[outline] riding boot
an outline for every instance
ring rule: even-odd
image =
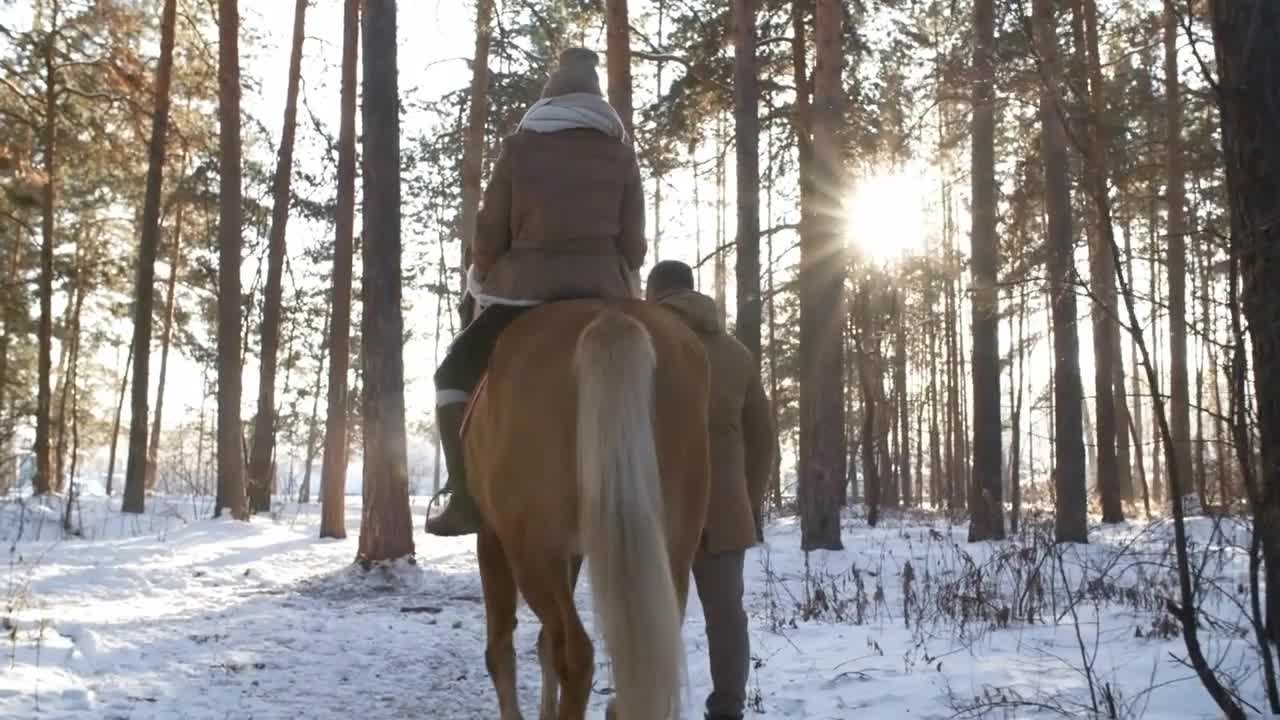
[[[446,505],[439,515],[427,519],[425,528],[428,533],[439,536],[460,536],[478,532],[483,521],[468,487],[464,467],[460,430],[466,407],[465,403],[452,403],[437,407],[437,421],[448,474],[445,490],[450,495]]]

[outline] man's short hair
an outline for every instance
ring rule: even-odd
[[[646,284],[646,298],[652,300],[674,292],[694,290],[694,278],[692,268],[684,262],[673,260],[665,260],[656,263],[649,273]]]

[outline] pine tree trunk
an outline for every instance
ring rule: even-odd
[[[949,510],[964,510],[967,506],[967,488],[964,477],[962,409],[960,393],[961,373],[961,352],[958,345],[959,333],[957,318],[958,314],[956,284],[955,250],[952,224],[951,196],[948,190],[945,199],[946,206],[945,237],[948,278],[945,291],[946,328],[948,352],[947,370],[948,376],[948,406],[947,410],[949,434],[948,478],[949,492]]]
[[[1164,32],[1167,135],[1167,178],[1166,199],[1168,206],[1167,266],[1168,278],[1170,385],[1170,423],[1179,476],[1185,482],[1193,477],[1186,326],[1187,321],[1185,292],[1186,260],[1185,175],[1182,144],[1183,111],[1177,65],[1177,44],[1180,30],[1174,0],[1164,0]]]
[[[1153,181],[1150,196],[1148,223],[1150,255],[1149,262],[1150,298],[1163,298],[1158,257],[1159,251],[1157,212],[1157,201],[1158,195]],[[1164,497],[1163,486],[1164,476],[1162,472],[1163,439],[1158,429],[1154,408],[1156,401],[1156,390],[1147,384],[1148,398],[1152,406],[1151,433],[1152,469],[1149,493],[1159,503]],[[1152,301],[1150,323],[1154,353],[1152,362],[1155,366],[1155,374],[1158,379],[1162,377],[1160,360],[1162,352],[1160,325],[1160,303]]]
[[[118,439],[122,417],[122,411],[130,374],[134,352],[134,347],[131,341],[126,359],[126,363],[120,377],[120,388],[112,428],[105,490],[108,497],[112,495],[113,490],[114,472],[116,461]]]
[[[718,115],[716,137],[716,170],[715,174],[716,192],[715,211],[716,209],[715,244],[713,263],[713,286],[714,298],[718,312],[718,319],[720,326],[725,327],[727,322],[727,269],[726,218],[727,198],[725,155],[726,131],[723,115]]]
[[[468,121],[466,139],[463,149],[462,168],[462,199],[459,234],[462,254],[461,277],[461,286],[465,291],[467,270],[471,261],[471,250],[482,192],[482,165],[486,126],[488,121],[489,103],[488,95],[490,80],[489,58],[492,33],[493,0],[478,0],[476,4],[476,30],[468,111]]]
[[[150,355],[153,315],[155,262],[158,250],[160,229],[160,209],[169,118],[170,88],[175,38],[176,0],[166,0],[162,20],[161,54],[156,77],[155,95],[156,101],[149,151],[149,164],[143,213],[135,296],[133,349],[134,354],[131,407],[131,420],[122,511],[132,513],[144,512],[147,458],[148,406]]]
[[[943,469],[939,420],[939,407],[940,401],[938,363],[939,352],[938,339],[938,314],[936,310],[936,291],[932,286],[936,279],[930,276],[926,281],[931,285],[927,291],[930,295],[928,329],[929,357],[930,368],[929,399],[930,426],[929,430],[930,478],[930,503],[935,510],[944,507],[945,497],[942,478]]]
[[[320,538],[346,538],[345,513],[345,491],[347,479],[347,446],[348,388],[350,357],[350,324],[352,297],[353,248],[356,160],[355,129],[357,66],[361,1],[345,0],[344,5],[340,124],[338,148],[336,233],[334,253],[332,313],[329,342],[329,367],[326,422],[321,477],[322,509]]]
[[[42,230],[39,289],[40,310],[38,329],[38,385],[35,435],[33,449],[35,457],[35,473],[32,479],[33,495],[45,495],[52,492],[54,483],[50,442],[52,394],[50,385],[52,345],[53,250],[55,226],[55,188],[57,180],[57,125],[58,71],[55,62],[61,4],[59,0],[52,0],[49,7],[50,25],[44,56],[45,88],[43,126],[41,130],[44,154],[44,185],[42,191]]]
[[[1067,142],[1057,90],[1060,86],[1060,72],[1052,0],[1034,0],[1034,24],[1041,61],[1043,85],[1040,102],[1045,157],[1046,189],[1049,229],[1047,244],[1055,345],[1054,389],[1055,398],[1057,515],[1054,534],[1058,542],[1087,542],[1087,500],[1082,423],[1082,387],[1080,378],[1076,302],[1072,284],[1073,240],[1070,193],[1067,175]]]
[[[219,0],[219,138],[220,178],[218,237],[219,245],[218,348],[218,411],[217,478],[220,489],[216,516],[227,506],[236,520],[249,520],[249,511],[246,491],[240,402],[242,394],[241,368],[241,286],[240,277],[242,237],[241,125],[240,110],[241,101],[239,47],[239,21],[238,0]],[[145,403],[146,391],[144,382],[141,397]],[[147,345],[140,342],[140,348],[145,350]],[[139,455],[139,465],[145,460]]]
[[[634,140],[633,116],[630,31],[627,0],[606,0],[607,50],[607,72],[609,101],[621,118],[628,137]]]
[[[173,232],[173,246],[170,261],[170,274],[166,290],[166,301],[165,320],[161,342],[161,357],[156,397],[155,416],[152,422],[147,461],[145,486],[148,491],[154,491],[158,478],[157,460],[159,452],[164,400],[167,379],[168,361],[172,338],[173,324],[176,302],[176,285],[182,257],[181,241],[184,215],[184,208],[180,205],[177,210]]]
[[[404,395],[403,322],[401,305],[400,136],[395,0],[366,0],[363,28],[363,151],[363,304],[362,335],[364,374],[363,423],[363,483],[365,500],[361,523],[358,559],[365,564],[409,557],[415,552],[409,500]]]
[[[653,258],[655,262],[661,259],[663,196],[663,187],[665,183],[664,162],[655,158],[653,171],[654,177],[653,210]],[[656,6],[657,20],[657,31],[656,40],[658,48],[663,48],[665,41],[665,29],[666,9],[664,0],[657,0]],[[660,60],[656,62],[655,73],[655,93],[656,97],[662,97],[664,92],[664,77],[665,61]]]
[[[9,352],[13,334],[13,320],[26,312],[21,294],[11,287],[0,297],[4,302],[4,308],[0,310],[0,495],[7,495],[11,490],[15,474],[16,454],[9,452],[8,446],[14,438],[16,413],[12,410],[6,413],[7,399],[5,389],[9,381]],[[18,277],[22,243],[22,230],[15,226],[4,266],[9,277]]]
[[[909,397],[907,385],[907,349],[906,310],[904,293],[897,289],[895,306],[896,310],[895,384],[898,394],[899,457],[900,479],[899,490],[900,504],[909,507],[914,504],[914,490],[911,466],[910,419]]]
[[[874,527],[878,522],[883,492],[883,481],[882,468],[876,450],[877,441],[876,424],[878,397],[875,386],[874,334],[871,298],[874,292],[867,283],[857,289],[855,314],[858,319],[857,353],[855,361],[862,399],[862,415],[859,448],[861,453],[863,496],[867,511],[867,523]]]
[[[756,53],[756,0],[733,0],[735,29],[734,117],[735,123],[737,200],[736,271],[737,309],[735,335],[752,353],[758,364],[760,355],[761,306],[760,290],[759,147],[759,95]]]
[[[840,0],[817,0],[815,27],[816,63],[810,124],[813,146],[807,183],[813,202],[802,209],[799,283],[801,312],[800,331],[800,489],[802,549],[842,549],[839,502],[846,466],[843,408],[844,362],[841,331],[844,308],[844,244],[839,225],[826,214],[815,212],[817,208],[837,206],[843,184],[843,168],[837,133],[842,124],[843,10]]]
[[[874,416],[876,436],[874,445],[878,464],[881,487],[881,502],[884,507],[897,508],[899,504],[894,475],[892,444],[892,426],[895,415],[884,386],[886,372],[888,368],[881,345],[877,339],[874,344],[871,364],[875,371],[873,390],[876,399]]]
[[[69,345],[69,349],[65,375],[62,381],[62,390],[58,412],[59,428],[55,460],[56,467],[54,492],[62,493],[68,481],[66,470],[67,437],[74,420],[74,409],[68,410],[68,404],[74,405],[74,399],[78,370],[81,341],[80,324],[84,301],[88,290],[87,283],[76,273],[74,300],[71,307],[70,321],[65,327],[67,337],[64,344]]]
[[[775,281],[775,266],[773,240],[773,233],[769,233],[766,240],[767,267],[768,309],[767,327],[768,337],[769,398],[773,426],[778,429],[780,413],[779,382],[777,369],[778,355],[776,332],[777,323],[776,318],[777,293]],[[781,452],[774,453],[772,480],[772,496],[774,510],[781,510],[782,503]],[[769,159],[768,182],[766,194],[766,214],[768,226],[773,227],[773,194],[774,180],[772,135],[769,135]]]
[[[1115,243],[1113,230],[1106,149],[1108,145],[1103,123],[1106,101],[1099,56],[1096,1],[1092,0],[1075,0],[1073,7],[1079,37],[1085,47],[1076,47],[1076,57],[1087,79],[1087,84],[1081,84],[1087,104],[1082,142],[1085,158],[1085,185],[1094,209],[1089,245],[1090,277],[1093,299],[1090,305],[1095,369],[1096,461],[1094,473],[1100,494],[1104,524],[1124,521],[1117,453],[1117,438],[1119,431],[1115,393],[1117,367],[1120,363],[1118,344],[1113,345],[1113,336],[1118,339],[1118,332],[1112,327],[1116,324],[1115,269],[1111,249]]]
[[[322,335],[322,344],[319,365],[311,394],[313,401],[308,424],[307,446],[304,464],[304,476],[299,491],[298,502],[303,505],[311,503],[312,474],[320,439],[319,430],[319,399],[325,375],[330,320],[332,309],[331,305],[326,307],[325,323]]]
[[[1131,341],[1130,349],[1133,405],[1134,413],[1127,419],[1134,450],[1133,456],[1136,461],[1137,479],[1137,487],[1133,488],[1135,496],[1140,490],[1144,505],[1144,512],[1147,518],[1151,517],[1149,485],[1145,467],[1143,433],[1144,422],[1141,377],[1138,371],[1138,355],[1135,341]],[[1124,226],[1125,260],[1126,275],[1133,279],[1134,261],[1129,223],[1127,220]]]
[[[259,374],[258,402],[254,425],[251,455],[248,471],[248,488],[251,510],[256,513],[270,511],[273,474],[272,461],[274,456],[276,412],[275,405],[275,391],[282,308],[282,280],[289,213],[292,164],[297,121],[297,103],[305,27],[305,17],[308,0],[296,0],[291,52],[282,132],[273,185],[273,208],[268,240],[268,269],[264,295]]]
[[[1280,6],[1263,0],[1212,0],[1212,20],[1220,87],[1223,144],[1226,159],[1233,232],[1232,254],[1240,260],[1243,282],[1241,301],[1252,340],[1253,377],[1262,468],[1255,500],[1255,530],[1261,533],[1266,585],[1266,628],[1270,642],[1280,644],[1280,321],[1277,314],[1280,296],[1280,225],[1275,220],[1280,210],[1280,138],[1275,131],[1280,122],[1280,88],[1275,81],[1280,70]]]
[[[972,141],[972,226],[971,239],[973,291],[972,298],[973,335],[973,479],[971,517],[968,538],[970,542],[1004,538],[1002,483],[1002,428],[1001,419],[998,293],[999,245],[996,230],[995,160],[994,151],[995,117],[993,50],[994,40],[994,0],[976,0],[974,7],[975,30]]]
[[[1024,284],[1018,312],[1018,329],[1015,341],[1017,349],[1017,379],[1010,386],[1016,385],[1016,393],[1012,399],[1010,458],[1010,483],[1011,509],[1009,533],[1016,536],[1021,521],[1022,503],[1021,453],[1023,400],[1025,383],[1026,327],[1027,304],[1028,300]]]
[[[1195,378],[1196,394],[1195,408],[1196,424],[1195,452],[1194,459],[1196,488],[1202,499],[1202,503],[1208,504],[1209,496],[1207,480],[1205,429],[1205,409],[1207,405],[1205,395],[1205,366],[1208,362],[1208,346],[1210,342],[1208,297],[1213,290],[1213,280],[1207,269],[1208,262],[1204,257],[1204,252],[1197,252],[1194,256],[1196,268],[1196,275],[1199,280],[1201,304],[1200,334],[1202,340],[1199,344],[1198,359]],[[1193,211],[1192,228],[1197,225],[1195,212]],[[1220,496],[1217,501],[1223,502]]]

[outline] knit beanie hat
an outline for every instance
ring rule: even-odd
[[[585,48],[575,47],[563,51],[559,58],[559,66],[550,76],[544,86],[541,97],[547,98],[576,93],[587,93],[604,97],[596,70],[599,63],[599,57],[595,52]]]

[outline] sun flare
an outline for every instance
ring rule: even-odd
[[[848,240],[863,257],[879,264],[894,262],[906,256],[920,253],[926,246],[926,204],[931,190],[924,173],[905,168],[897,168],[887,172],[870,174],[857,181],[846,203],[846,235]]]

